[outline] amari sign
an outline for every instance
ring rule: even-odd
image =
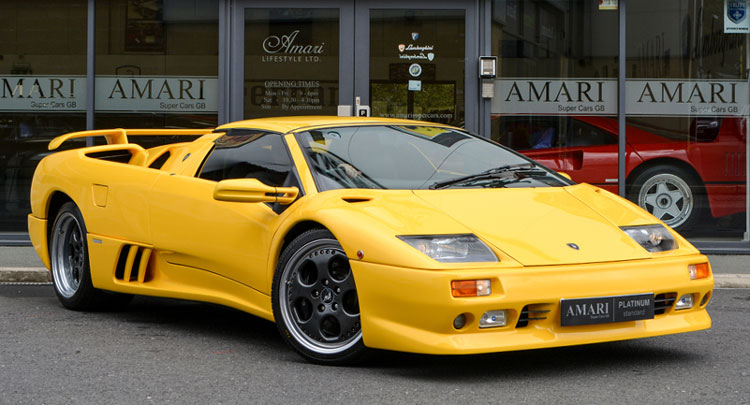
[[[528,79],[517,78],[496,80],[495,95],[492,102],[492,113],[504,115],[617,115],[617,81],[612,79],[589,78],[570,80]],[[747,112],[749,94],[747,81],[699,80],[661,80],[629,80],[626,84],[626,114],[634,116],[744,116]]]
[[[616,81],[597,79],[560,80],[538,79],[502,79],[495,82],[495,95],[492,102],[492,114],[544,114],[557,115],[561,114],[582,115],[617,115],[617,92]]]
[[[95,111],[118,112],[155,112],[168,113],[201,112],[214,113],[218,111],[218,82],[217,77],[99,77],[95,80]],[[79,76],[59,76],[55,77],[37,76],[0,76],[0,111],[49,112],[77,111],[81,112],[86,111],[86,78]]]
[[[703,80],[698,81],[664,80],[648,80],[646,81],[628,81],[626,88],[626,113],[630,115],[653,116],[741,116],[747,114],[748,98],[748,82]]]
[[[46,76],[0,76],[0,111],[64,112],[79,111],[86,111],[86,78],[81,76],[50,77]]]
[[[262,62],[321,62],[320,56],[324,53],[325,43],[315,44],[298,44],[295,42],[300,30],[295,30],[287,35],[276,36],[274,35],[266,37],[262,43],[262,48],[267,55],[262,56]]]
[[[95,93],[95,110],[100,111],[129,112],[218,112],[218,81],[216,77],[97,77]]]

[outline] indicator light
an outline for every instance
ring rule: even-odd
[[[709,276],[710,272],[708,263],[701,263],[699,264],[692,264],[688,266],[689,275],[691,280],[706,278]]]
[[[484,279],[480,280],[457,280],[451,282],[452,294],[455,297],[464,297],[487,296],[491,294],[491,281],[488,279]]]

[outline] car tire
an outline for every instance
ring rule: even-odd
[[[668,165],[658,165],[649,167],[638,174],[634,179],[630,188],[629,199],[671,227],[679,231],[689,230],[694,227],[701,218],[706,207],[706,198],[700,181],[696,176],[681,168]]]
[[[56,217],[50,233],[50,262],[52,279],[56,295],[63,306],[73,310],[114,310],[124,308],[132,299],[132,295],[102,291],[93,287],[91,279],[86,226],[80,211],[74,203],[68,202],[63,204]]]
[[[368,351],[363,342],[357,291],[349,261],[341,246],[332,234],[324,229],[311,229],[296,237],[282,252],[274,277],[272,292],[272,306],[277,327],[283,339],[307,360],[320,364],[335,365],[350,365],[361,361]]]

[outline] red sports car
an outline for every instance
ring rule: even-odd
[[[745,127],[743,118],[692,118],[687,129],[669,131],[632,122],[627,125],[626,166],[627,197],[675,229],[690,230],[703,215],[718,217],[745,212],[746,171],[745,160]],[[582,116],[567,117],[547,116],[502,116],[495,122],[500,125],[499,142],[519,151],[552,169],[569,174],[574,181],[590,183],[616,193],[618,181],[618,151],[617,120],[606,117]],[[674,119],[672,127],[687,126],[686,120]]]

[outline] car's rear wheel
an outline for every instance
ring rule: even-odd
[[[52,279],[56,294],[61,304],[67,308],[75,310],[115,309],[125,306],[132,299],[132,295],[112,293],[99,290],[92,286],[85,223],[78,207],[72,202],[63,204],[56,217],[50,233],[50,259]]]
[[[341,365],[354,363],[361,360],[367,350],[363,343],[358,297],[354,278],[349,261],[339,243],[329,231],[322,229],[314,229],[302,233],[285,248],[280,258],[274,279],[272,295],[274,316],[281,335],[295,350],[308,360],[319,363]]]
[[[705,204],[705,196],[702,191],[699,180],[695,176],[680,168],[666,165],[651,166],[637,175],[633,180],[630,193],[630,199],[659,219],[671,227],[681,231],[690,229],[699,221],[703,213]]]

